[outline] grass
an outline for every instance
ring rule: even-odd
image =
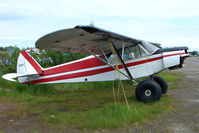
[[[177,83],[181,78],[183,75],[182,73],[178,73],[164,72],[160,72],[162,73],[158,73],[157,76],[161,76],[162,77],[167,81],[169,88],[169,90],[178,89],[179,88]]]
[[[158,73],[157,75],[163,77],[168,83],[171,82],[175,82],[179,80],[182,76],[182,74],[181,73],[177,73],[165,72],[160,72],[162,73]]]
[[[43,120],[49,123],[56,124],[67,124],[69,123],[73,125],[77,125],[78,128],[82,129],[86,128],[87,129],[96,129],[113,128],[124,127],[128,126],[128,125],[136,122],[141,123],[146,123],[152,119],[154,119],[158,117],[162,112],[169,111],[172,109],[172,98],[164,97],[163,97],[160,102],[158,102],[146,104],[140,102],[129,100],[130,109],[128,111],[128,109],[125,103],[118,104],[117,109],[115,105],[116,104],[107,104],[102,107],[103,108],[91,109],[86,111],[74,112],[69,112],[71,111],[65,112],[54,109],[52,109],[48,111],[44,115]]]
[[[118,102],[116,107],[113,96],[113,92],[112,88],[113,82],[99,82],[77,83],[64,84],[40,85],[22,85],[18,83],[14,83],[4,80],[0,78],[0,83],[1,88],[3,88],[0,92],[0,97],[6,98],[10,100],[16,104],[21,104],[20,108],[14,112],[14,115],[18,116],[26,114],[30,114],[35,112],[39,112],[40,119],[45,122],[54,125],[59,125],[63,126],[68,125],[74,125],[81,129],[97,129],[112,128],[125,127],[136,122],[137,123],[145,123],[149,122],[154,119],[158,118],[159,115],[164,112],[170,112],[172,109],[172,97],[168,96],[163,96],[160,101],[152,103],[145,104],[137,101],[134,94],[134,87],[130,81],[123,81],[124,86],[127,97],[129,104],[129,111],[128,109],[121,89],[118,89],[119,82],[115,82],[115,91]],[[169,89],[173,89],[176,88],[176,82],[180,79],[181,75],[176,73],[163,72],[157,75],[161,76],[167,80],[169,84]]]
[[[15,82],[12,82],[5,80],[1,77],[0,78],[0,87],[5,89],[6,88],[13,88],[19,83]]]
[[[195,127],[194,130],[194,131],[199,132],[199,127]]]

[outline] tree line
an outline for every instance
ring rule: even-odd
[[[189,53],[193,56],[199,56],[199,52],[197,51],[193,51]]]
[[[88,56],[86,55],[75,53],[68,53],[56,51],[48,50],[39,50],[32,49],[28,50],[32,57],[44,68],[45,68],[57,65],[68,62]],[[11,46],[9,47],[0,47],[0,73],[1,75],[7,73],[14,73],[16,72],[16,68],[18,56],[19,55],[21,51],[25,50],[26,49],[21,49],[15,46]]]

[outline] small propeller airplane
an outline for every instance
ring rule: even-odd
[[[136,98],[140,101],[145,102],[156,101],[161,98],[161,94],[166,94],[168,86],[166,81],[162,78],[158,76],[152,76],[155,74],[166,69],[181,68],[185,58],[189,56],[189,52],[187,47],[161,48],[157,44],[137,39],[131,38],[92,26],[77,26],[75,27],[54,32],[41,37],[36,43],[36,48],[68,52],[87,54],[91,56],[70,62],[47,68],[42,68],[37,62],[26,50],[21,52],[19,55],[17,63],[17,73],[6,74],[2,76],[5,79],[12,81],[16,81],[16,77],[21,84],[48,84],[76,82],[110,81],[119,79],[122,80],[132,80],[137,86],[135,92]],[[149,77],[138,84],[137,85],[135,79],[146,77]]]

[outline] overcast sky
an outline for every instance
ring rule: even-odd
[[[20,47],[34,46],[35,41],[42,36],[50,32],[62,29],[75,27],[77,25],[87,25],[92,21],[94,22],[95,26],[134,38],[160,43],[164,46],[187,46],[193,49],[199,49],[199,0],[42,0],[0,0],[0,46],[6,46],[11,44],[15,44]]]

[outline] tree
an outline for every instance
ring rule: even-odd
[[[39,54],[38,54],[34,52],[31,53],[31,55],[32,55],[34,59],[36,59],[39,64],[43,67],[45,68],[61,64],[75,60],[88,56],[86,55],[75,53],[67,53],[58,51],[46,50],[40,50]]]
[[[39,50],[39,52],[32,50],[31,49],[29,53],[33,56],[33,58],[37,60],[37,61],[41,66],[45,68],[61,64],[75,60],[88,56],[86,55],[75,53],[68,53],[56,51],[46,50]],[[17,47],[7,47],[2,51],[0,51],[0,74],[3,74],[16,72],[17,60],[19,55],[22,50],[21,50]]]
[[[12,46],[4,48],[4,51],[0,53],[0,73],[3,74],[12,72],[16,72],[16,68],[18,56],[21,51],[18,47],[13,47]]]
[[[189,53],[194,56],[198,56],[199,55],[198,51],[193,51]]]

